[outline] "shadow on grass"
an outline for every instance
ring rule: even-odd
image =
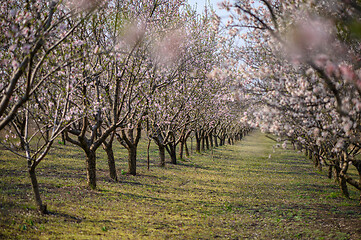
[[[183,167],[194,168],[206,170],[212,170],[212,168],[207,166],[205,166],[198,164],[190,162],[179,162],[178,165]],[[180,169],[180,170],[184,171],[181,169]]]
[[[142,195],[130,193],[121,193],[120,192],[121,196],[129,197],[127,198],[134,199],[139,199],[156,201],[165,202],[169,202],[169,199],[162,198],[149,196]],[[172,201],[174,201],[173,199]]]
[[[79,223],[80,223],[85,219],[77,217],[76,216],[61,212],[55,211],[49,211],[48,214],[50,216],[60,217],[64,218],[64,221]]]

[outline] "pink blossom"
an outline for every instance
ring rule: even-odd
[[[13,68],[16,69],[19,67],[19,63],[15,60],[13,60],[12,63]]]
[[[344,79],[347,81],[351,81],[355,79],[356,77],[356,75],[351,66],[345,65],[343,64],[339,66],[340,71],[343,78]]]

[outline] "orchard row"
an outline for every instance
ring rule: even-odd
[[[241,39],[244,43],[239,52],[243,65],[240,71],[241,96],[244,96],[243,101],[248,102],[250,106],[244,120],[255,126],[279,136],[279,141],[284,141],[283,147],[290,141],[306,153],[314,162],[318,169],[327,168],[330,176],[335,178],[345,196],[349,197],[348,186],[352,186],[361,191],[361,161],[359,156],[361,148],[361,44],[361,6],[360,1],[310,1],[291,1],[261,0],[259,1],[236,1],[235,5],[225,1],[222,6],[231,13],[231,19],[227,25],[233,38]],[[350,174],[350,168],[354,169],[358,176]]]
[[[37,205],[40,211],[46,213],[46,206],[42,203],[35,169],[51,149],[54,142],[62,138],[63,143],[69,142],[79,147],[84,153],[86,161],[87,183],[90,188],[96,189],[96,152],[101,147],[107,152],[110,177],[117,180],[113,149],[114,139],[128,150],[128,174],[137,174],[137,148],[143,132],[146,139],[157,144],[160,156],[160,166],[165,167],[165,151],[169,153],[172,164],[177,164],[176,146],[182,159],[183,149],[187,150],[187,140],[191,135],[196,137],[198,153],[208,146],[218,146],[241,138],[249,128],[239,122],[240,106],[234,101],[231,79],[233,70],[230,61],[231,42],[220,35],[216,25],[217,21],[210,12],[199,15],[183,1],[150,0],[146,1],[120,1],[116,0],[102,1],[49,1],[45,0],[29,1],[8,0],[0,6],[1,28],[4,33],[1,37],[1,45],[0,127],[3,139],[1,143],[3,147],[26,159]]]

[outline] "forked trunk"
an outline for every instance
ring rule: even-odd
[[[333,168],[334,176],[336,181],[339,185],[341,191],[343,195],[347,198],[349,198],[349,194],[348,190],[347,183],[346,179],[340,175],[340,173],[341,169],[336,165],[340,163],[337,163]]]
[[[40,195],[39,187],[35,171],[34,167],[29,169],[29,174],[31,181],[34,194],[35,198],[35,201],[39,211],[43,214],[47,214],[48,213],[47,209],[47,205],[42,203],[42,201]]]
[[[175,165],[177,165],[176,151],[174,150],[175,151],[171,150],[170,157],[171,155],[171,163]]]
[[[169,154],[171,158],[171,163],[175,165],[177,165],[176,152],[176,145],[174,144],[168,144],[166,147],[166,149]]]

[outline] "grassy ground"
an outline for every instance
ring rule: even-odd
[[[45,216],[39,215],[35,209],[29,181],[26,172],[26,163],[2,150],[0,154],[0,239],[242,239],[361,239],[361,209],[357,204],[358,192],[351,191],[352,200],[342,198],[334,182],[325,177],[326,173],[316,173],[309,162],[298,153],[277,149],[274,153],[271,147],[274,143],[259,132],[255,132],[236,145],[215,149],[213,159],[210,154],[195,155],[176,166],[167,165],[166,170],[156,166],[157,154],[156,149],[151,149],[152,169],[147,171],[145,165],[145,153],[146,143],[142,143],[139,155],[139,176],[120,175],[120,182],[111,182],[107,176],[106,158],[100,148],[98,156],[98,190],[94,191],[85,189],[84,154],[75,147],[57,145],[46,160],[39,165],[38,174],[42,195],[51,213]],[[119,147],[116,151],[118,171],[126,170],[125,151]]]

